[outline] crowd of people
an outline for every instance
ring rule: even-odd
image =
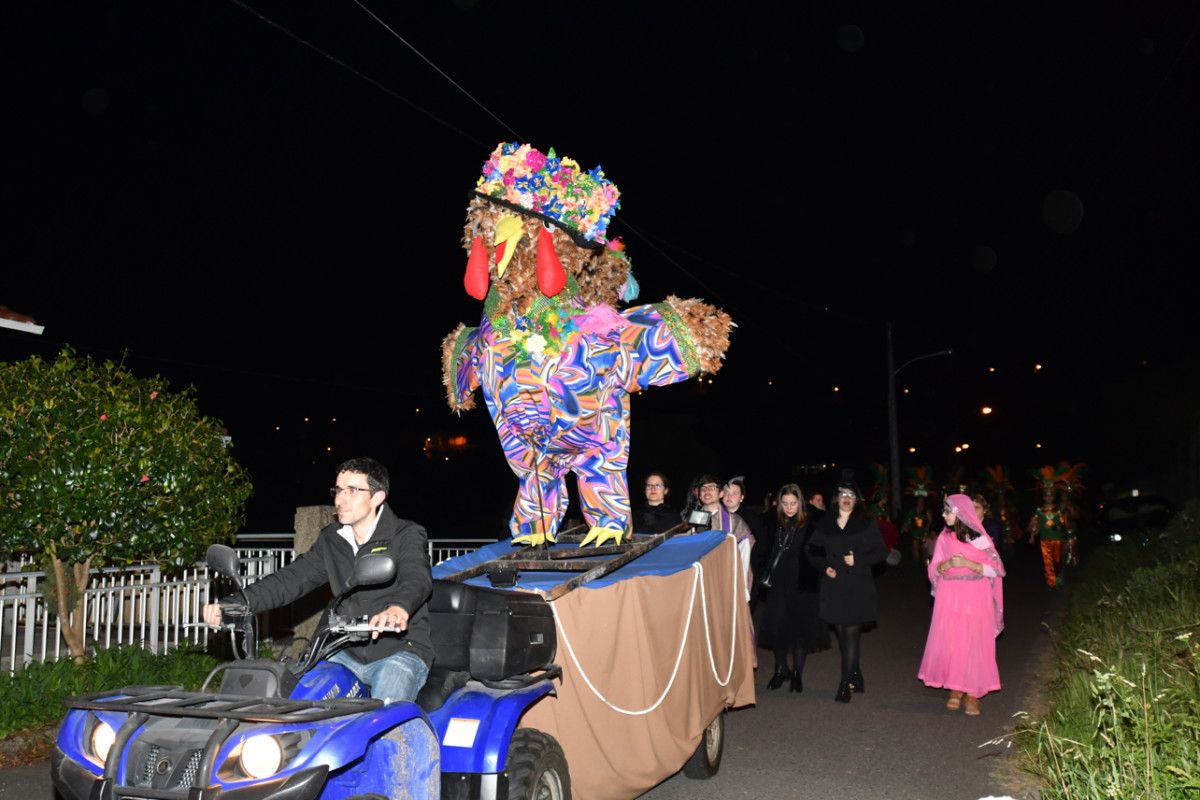
[[[736,539],[752,616],[758,605],[757,645],[773,653],[774,665],[765,689],[801,693],[807,654],[829,649],[836,638],[840,655],[840,678],[834,700],[844,703],[866,689],[860,653],[863,628],[877,619],[875,578],[885,568],[899,564],[905,551],[928,575],[934,601],[926,645],[916,676],[927,685],[948,691],[947,708],[980,714],[980,698],[1001,688],[994,641],[1003,628],[1003,585],[1005,552],[1024,531],[1011,524],[1015,512],[1005,508],[997,519],[984,495],[944,492],[940,526],[929,509],[935,495],[916,485],[913,505],[898,528],[888,517],[880,475],[869,499],[860,489],[852,470],[843,470],[828,511],[823,493],[789,482],[767,496],[760,508],[747,504],[747,485],[742,475],[723,480],[709,473],[695,477],[677,509],[666,473],[651,471],[644,480],[645,501],[634,513],[632,528],[639,533],[724,531]],[[345,602],[367,616],[377,631],[371,640],[335,656],[378,696],[390,700],[411,699],[423,682],[433,659],[426,608],[431,582],[423,527],[397,517],[386,504],[389,488],[388,471],[376,460],[362,457],[341,464],[331,491],[338,520],[323,530],[314,548],[281,570],[244,590],[251,609],[258,612],[284,605],[320,585],[344,586],[359,550],[369,541],[373,552],[387,550],[399,565],[394,580],[362,593]],[[1039,540],[1048,586],[1061,586],[1063,567],[1072,561],[1075,515],[1050,484],[1028,526],[1028,541]],[[220,625],[222,606],[215,602],[203,609],[206,622]],[[404,637],[379,637],[382,632],[404,632]]]
[[[834,699],[845,704],[865,688],[860,651],[863,628],[877,620],[875,579],[883,571],[907,560],[927,573],[934,602],[925,650],[916,676],[928,686],[947,690],[946,708],[978,716],[982,697],[1001,688],[994,643],[1003,627],[1004,557],[1024,531],[1011,525],[1005,531],[985,495],[944,492],[939,521],[932,511],[937,493],[919,488],[908,493],[914,498],[899,527],[891,521],[887,508],[885,482],[878,480],[870,496],[864,495],[851,470],[845,470],[835,489],[833,508],[826,510],[824,493],[789,482],[768,495],[760,507],[748,506],[746,480],[739,476],[722,481],[709,473],[695,477],[676,507],[667,475],[652,471],[645,480],[645,503],[635,512],[634,529],[640,533],[709,529],[732,533],[742,552],[757,645],[773,654],[775,663],[764,688],[801,693],[807,654],[829,649],[836,638],[840,655],[840,679]],[[1056,536],[1067,537],[1065,515],[1053,516],[1048,502],[1029,524],[1029,538],[1040,537],[1050,586],[1062,579],[1053,575],[1069,556]]]

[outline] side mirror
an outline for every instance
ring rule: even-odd
[[[346,591],[363,586],[367,586],[387,583],[394,578],[396,570],[395,562],[391,556],[385,553],[366,555],[356,560],[353,573],[346,586]]]
[[[226,545],[214,544],[207,549],[206,562],[210,570],[214,571],[236,580],[238,575],[239,560],[234,550]]]

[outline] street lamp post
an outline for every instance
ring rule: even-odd
[[[951,348],[914,357],[897,367],[895,365],[892,323],[887,322],[887,357],[888,379],[887,400],[890,454],[890,473],[891,479],[890,504],[894,517],[899,518],[901,493],[898,431],[895,380],[900,371],[918,361],[954,353]]]

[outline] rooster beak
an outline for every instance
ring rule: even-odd
[[[518,217],[511,215],[505,215],[497,223],[495,227],[495,249],[497,277],[502,276],[508,264],[515,252],[517,244],[524,234],[524,227],[522,222]]]

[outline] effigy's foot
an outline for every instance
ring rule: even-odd
[[[620,530],[598,527],[591,527],[587,535],[581,543],[581,547],[589,544],[593,544],[598,547],[610,541],[615,543],[619,543],[623,537],[624,531]]]
[[[538,547],[543,545],[547,542],[552,544],[556,543],[555,533],[544,534],[539,532],[518,536],[512,538],[513,544],[524,544],[533,547]]]

